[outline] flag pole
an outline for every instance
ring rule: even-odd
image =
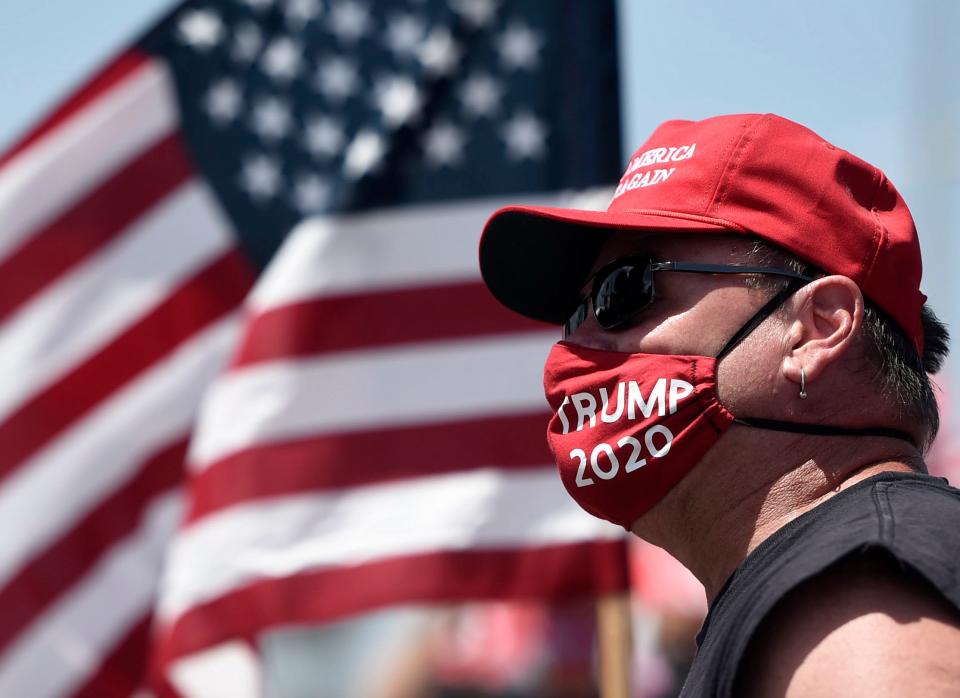
[[[623,593],[601,595],[597,600],[597,614],[600,698],[631,698],[631,671],[632,629],[628,594]]]

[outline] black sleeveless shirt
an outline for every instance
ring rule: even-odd
[[[960,491],[947,485],[945,480],[921,474],[887,472],[862,480],[784,526],[748,555],[715,598],[697,639],[698,651],[680,698],[711,697],[732,698],[738,668],[749,642],[764,618],[787,592],[846,556],[882,549],[925,579],[960,610]]]

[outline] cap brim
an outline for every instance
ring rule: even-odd
[[[508,206],[497,210],[486,223],[480,242],[480,270],[485,283],[496,298],[509,308],[525,316],[554,324],[563,324],[579,303],[582,287],[601,247],[614,230],[698,232],[732,232],[729,227],[672,213],[590,211],[551,207]]]

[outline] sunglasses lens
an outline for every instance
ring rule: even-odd
[[[653,299],[654,289],[649,260],[635,263],[622,263],[600,271],[595,278],[592,294],[579,304],[562,328],[562,338],[566,339],[582,325],[588,316],[590,303],[592,299],[595,316],[600,326],[608,330],[616,329],[626,324],[640,311],[647,307]]]
[[[562,338],[566,339],[580,327],[587,318],[589,300],[584,300],[579,304],[574,312],[562,327]]]
[[[649,305],[653,296],[652,276],[648,273],[649,264],[640,265],[630,264],[614,268],[606,275],[598,278],[592,295],[595,315],[600,326],[607,330],[614,329],[627,323],[635,314]]]

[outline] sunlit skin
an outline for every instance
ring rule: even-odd
[[[634,534],[666,549],[699,577],[710,601],[747,554],[784,524],[856,482],[882,471],[908,471],[922,456],[909,442],[887,437],[825,437],[776,432],[734,425],[683,480],[662,501],[632,525]],[[779,611],[777,637],[745,694],[769,696],[944,695],[944,674],[960,683],[960,623],[952,608],[900,582],[895,573],[885,575],[853,568],[839,585],[833,577],[811,583],[820,605],[812,621],[808,605],[794,608],[788,601]],[[916,432],[879,394],[859,332],[863,319],[863,297],[854,283],[844,276],[827,276],[802,288],[718,364],[718,391],[721,402],[737,416],[850,426],[883,426]],[[603,331],[592,315],[568,340],[592,348],[625,352],[712,355],[766,302],[772,292],[748,287],[741,276],[671,273],[655,275],[657,298],[626,331]],[[594,269],[628,254],[646,253],[661,261],[736,263],[749,244],[733,235],[645,235],[616,232],[601,250]],[[904,660],[915,678],[918,654],[936,662],[938,682],[910,694],[889,692],[901,677],[889,669],[856,679],[845,670],[853,664],[824,648],[869,642],[881,627],[890,641],[866,655],[881,663]],[[877,602],[860,616],[848,617],[850,586]],[[800,369],[804,368],[808,398],[799,399]],[[793,627],[806,641],[791,642]],[[906,616],[917,622],[898,622]]]

